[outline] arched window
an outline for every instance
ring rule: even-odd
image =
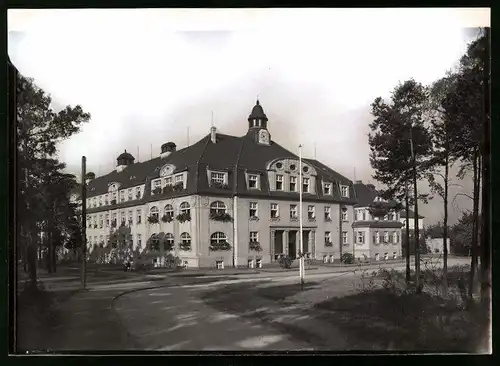
[[[191,243],[191,238],[189,234],[190,233],[183,232],[180,237],[181,239],[181,243],[183,244],[190,245]]]
[[[150,249],[154,251],[158,251],[159,249],[159,239],[158,234],[154,233],[153,233],[150,238]]]
[[[226,213],[226,205],[221,201],[214,201],[210,206],[210,214],[213,215],[220,215]]]
[[[152,206],[154,207],[151,207],[150,212],[150,216],[152,217],[156,217],[158,220],[159,215],[159,211],[157,207],[156,206]]]
[[[225,242],[227,242],[227,235],[222,232],[216,232],[211,235],[211,240],[210,238],[211,244],[215,244]]]
[[[173,245],[174,243],[174,235],[171,233],[167,233],[165,236],[165,241],[168,245],[169,244]]]
[[[169,217],[173,217],[174,215],[174,210],[172,205],[168,204],[166,206],[165,204],[164,212],[165,216]]]
[[[190,212],[190,206],[188,202],[182,202],[180,206],[180,210],[181,214],[189,214]]]

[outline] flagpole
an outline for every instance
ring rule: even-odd
[[[303,248],[303,208],[302,199],[303,189],[302,166],[302,145],[299,145],[299,272],[301,288],[302,290],[304,283],[304,276],[305,274]]]

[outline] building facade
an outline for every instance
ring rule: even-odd
[[[380,260],[395,259],[401,257],[402,253],[401,238],[401,233],[400,212],[396,209],[392,209],[395,205],[382,199],[376,190],[374,186],[369,184],[365,185],[360,180],[353,185],[357,196],[357,202],[354,207],[355,212],[353,225],[354,249],[354,257],[361,260],[365,259]],[[382,210],[377,213],[374,209],[378,204]]]
[[[129,247],[143,249],[152,242],[159,242],[161,255],[169,252],[178,257],[188,267],[256,266],[277,261],[280,255],[296,256],[299,250],[299,183],[303,190],[303,240],[306,257],[331,262],[340,258],[340,253],[362,253],[372,257],[382,251],[363,246],[376,231],[356,220],[354,208],[357,203],[357,196],[353,182],[315,159],[302,159],[302,167],[297,155],[284,148],[272,139],[267,127],[268,120],[258,100],[248,118],[248,130],[244,136],[239,137],[218,133],[213,126],[209,134],[191,146],[178,150],[172,141],[161,145],[160,157],[136,164],[134,157],[126,151],[118,157],[116,170],[98,178],[89,172],[87,183],[87,243],[90,250],[98,245],[107,246],[111,233],[122,227],[129,231]],[[365,232],[366,242],[355,245],[356,237],[361,231]]]

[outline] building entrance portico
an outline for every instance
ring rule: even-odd
[[[281,255],[287,255],[293,258],[296,258],[300,248],[299,231],[297,228],[292,228],[288,229],[284,228],[285,229],[271,229],[271,261],[277,261]],[[303,249],[304,253],[310,253],[313,258],[314,256],[314,247],[315,231],[308,228],[309,229],[303,229]]]

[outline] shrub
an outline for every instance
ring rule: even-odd
[[[259,252],[263,250],[262,249],[259,242],[254,241],[249,243],[249,250],[251,251],[255,251]]]
[[[291,268],[292,262],[293,264],[293,259],[289,256],[281,256],[279,259],[279,264],[281,268],[287,269]]]
[[[213,212],[215,213],[210,213],[210,217],[209,215],[210,220],[218,221],[223,222],[232,222],[233,219],[232,218],[228,213],[217,213]]]
[[[186,213],[181,213],[176,216],[176,219],[180,222],[182,223],[186,221],[190,221],[191,219],[190,212],[184,212]]]
[[[353,264],[355,259],[353,254],[351,253],[343,253],[343,254],[341,259],[342,263],[347,264]]]
[[[161,219],[163,223],[168,223],[173,221],[173,216],[169,215],[163,215]]]
[[[150,224],[154,224],[159,222],[159,220],[157,216],[148,216],[148,218],[147,219]]]
[[[218,242],[216,243],[211,243],[209,247],[210,251],[227,251],[231,249],[231,245],[229,243],[225,242]]]

